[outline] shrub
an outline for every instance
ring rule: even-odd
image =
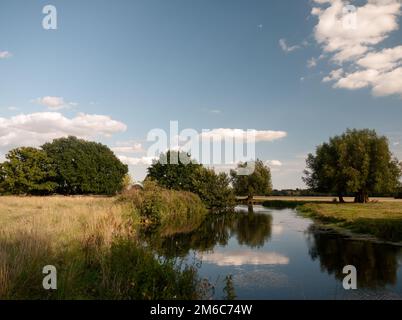
[[[131,203],[134,212],[140,216],[143,220],[143,225],[154,226],[160,226],[164,229],[179,229],[188,228],[188,225],[199,225],[204,219],[207,212],[206,208],[198,196],[190,192],[184,191],[169,190],[158,186],[156,182],[150,181],[144,182],[144,190],[132,190],[125,192],[120,196],[119,200]]]

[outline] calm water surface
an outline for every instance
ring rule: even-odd
[[[246,207],[239,206],[235,215],[211,217],[196,230],[190,233],[155,239],[153,241],[161,255],[183,259],[188,263],[196,264],[200,276],[208,279],[215,288],[213,298],[218,299],[224,298],[225,277],[231,274],[237,299],[402,299],[402,247],[352,240],[338,234],[321,231],[315,226],[312,220],[298,216],[294,209],[271,209],[255,206],[251,213]],[[342,268],[347,265],[354,265],[357,269],[358,290],[344,290],[342,284],[343,277]]]

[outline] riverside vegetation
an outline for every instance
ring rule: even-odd
[[[211,288],[206,280],[200,279],[194,265],[182,265],[175,259],[159,256],[154,249],[145,243],[139,235],[145,231],[157,229],[160,234],[169,235],[191,231],[199,226],[212,209],[234,208],[234,197],[228,187],[229,181],[222,175],[217,175],[212,171],[197,166],[197,173],[202,178],[195,183],[197,194],[186,190],[167,189],[150,176],[144,184],[144,190],[122,191],[127,169],[105,146],[70,137],[56,140],[40,149],[30,148],[20,148],[10,151],[5,162],[0,165],[0,187],[3,194],[16,194],[25,196],[1,196],[0,206],[0,299],[195,299],[208,297]],[[42,286],[43,275],[42,270],[45,265],[54,265],[57,270],[57,290],[44,290]],[[70,195],[91,193],[109,196],[121,191],[119,196],[110,197],[100,196],[59,196],[33,197],[26,194],[44,195],[55,192]],[[92,175],[99,171],[98,177]],[[52,155],[47,154],[52,149]]]
[[[0,225],[0,299],[192,299],[210,297],[211,285],[199,277],[196,268],[191,265],[183,265],[176,259],[163,254],[163,236],[190,235],[209,218],[218,214],[225,220],[232,218],[222,213],[233,211],[236,196],[246,196],[250,205],[254,195],[268,195],[272,189],[270,169],[262,162],[257,160],[255,172],[248,176],[238,176],[234,170],[230,175],[218,173],[192,161],[188,165],[179,161],[191,155],[169,151],[149,167],[143,190],[125,190],[128,168],[104,145],[70,137],[55,140],[39,148],[17,148],[6,154],[6,161],[0,164]],[[298,203],[264,202],[265,206],[294,206],[304,213],[319,219],[330,226],[348,228],[355,232],[368,233],[385,240],[402,241],[402,204],[367,203],[372,192],[392,192],[398,188],[401,174],[400,164],[390,153],[386,139],[369,130],[352,130],[317,148],[317,156],[308,156],[305,182],[315,191],[336,194],[342,202],[346,194],[355,194],[355,203]],[[47,265],[55,265],[58,273],[58,290],[42,290],[42,268]],[[158,234],[146,242],[143,234]],[[180,159],[177,164],[170,164],[172,158]],[[54,193],[73,197],[54,196]],[[238,168],[248,166],[243,163]],[[48,197],[31,197],[37,195]]]
[[[192,299],[203,298],[207,294],[194,266],[180,266],[172,260],[157,257],[152,249],[144,246],[138,238],[143,217],[148,217],[147,207],[136,202],[108,197],[23,197],[7,196],[0,199],[0,222],[2,226],[0,233],[0,299]],[[163,198],[160,202],[164,209],[161,221],[161,226],[171,221],[169,208],[174,210],[176,219],[182,213],[192,213],[200,220],[205,213],[205,209],[196,198],[187,195],[164,193]],[[42,286],[42,268],[46,265],[55,265],[58,273],[58,289],[46,291]],[[153,203],[148,198],[149,192],[145,190],[144,203]],[[199,211],[193,208],[194,204],[199,206]],[[170,232],[175,232],[170,224]]]

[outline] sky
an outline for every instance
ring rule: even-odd
[[[402,160],[402,35],[401,26],[402,4],[401,0],[367,0],[346,2],[341,0],[118,0],[29,0],[0,0],[0,160],[10,149],[20,146],[38,146],[59,137],[72,135],[106,144],[129,166],[131,175],[137,180],[142,180],[150,163],[148,133],[157,128],[165,130],[169,135],[170,121],[178,121],[179,131],[190,128],[200,133],[208,128],[214,137],[230,138],[250,130],[256,130],[255,153],[271,167],[274,189],[304,187],[302,179],[306,156],[318,145],[349,128],[370,128],[389,138],[391,151]],[[57,11],[57,29],[44,29],[43,22],[49,12],[42,9],[50,3]]]

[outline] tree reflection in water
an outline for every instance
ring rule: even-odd
[[[346,275],[342,273],[344,266],[349,265],[355,266],[357,270],[357,282],[358,288],[368,288],[372,289],[384,287],[387,285],[395,285],[397,282],[398,256],[401,252],[400,248],[395,246],[374,243],[369,241],[354,241],[338,235],[325,232],[321,232],[312,226],[308,231],[308,237],[309,253],[313,260],[319,259],[321,268],[342,281]]]
[[[265,213],[256,213],[250,210],[245,212],[241,211],[217,215],[211,215],[207,217],[200,227],[188,233],[179,233],[169,236],[161,236],[157,229],[151,230],[143,230],[141,237],[146,243],[156,250],[158,254],[168,258],[185,257],[192,250],[204,252],[210,251],[217,245],[226,246],[231,237],[236,237],[237,241],[242,245],[246,245],[252,248],[261,247],[270,239],[272,227],[272,216]]]

